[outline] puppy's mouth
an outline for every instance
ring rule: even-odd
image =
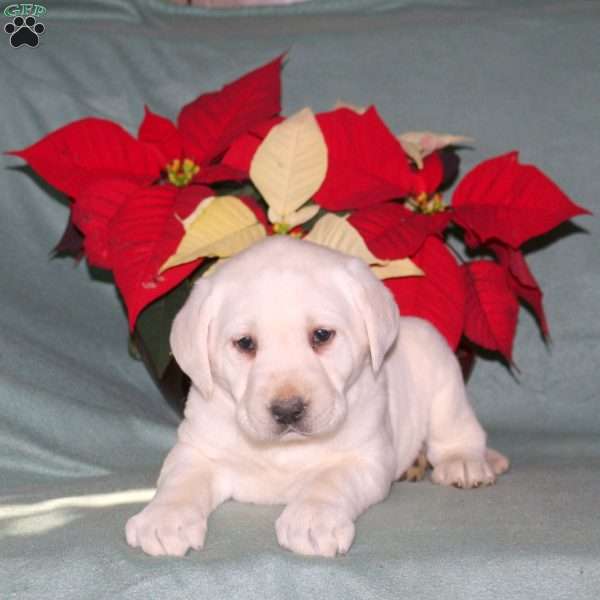
[[[294,427],[295,426],[288,426],[283,429],[279,435],[279,439],[289,441],[303,439],[311,436],[311,432],[309,431]]]
[[[258,442],[283,442],[300,441],[314,436],[315,434],[307,423],[299,422],[295,424],[279,424],[267,421],[257,421],[251,418],[249,414],[244,410],[238,413],[238,423],[243,431],[251,438]]]

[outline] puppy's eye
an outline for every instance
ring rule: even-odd
[[[322,328],[319,328],[312,331],[310,341],[313,348],[321,347],[332,339],[335,335],[335,331]]]
[[[234,340],[234,344],[238,350],[244,353],[253,354],[256,350],[256,343],[254,339],[250,336],[242,336],[241,338]]]

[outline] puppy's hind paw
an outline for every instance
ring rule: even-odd
[[[487,448],[486,453],[486,460],[492,469],[495,475],[500,475],[504,473],[508,470],[510,466],[510,462],[508,458],[499,452],[491,448]]]
[[[425,451],[422,450],[414,461],[411,467],[410,466],[399,479],[399,481],[417,482],[421,481],[425,478],[427,470],[429,466]]]
[[[435,466],[432,473],[432,480],[436,483],[443,485],[452,486],[465,489],[491,485],[496,482],[496,474],[490,465],[486,460],[480,458],[455,456],[442,461]]]

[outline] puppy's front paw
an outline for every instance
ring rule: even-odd
[[[276,522],[277,539],[281,546],[300,554],[318,556],[333,557],[337,554],[345,554],[349,549],[355,536],[355,527],[351,519],[344,515],[339,508],[327,504],[308,501],[289,504],[284,510]]]
[[[174,556],[183,556],[190,548],[199,549],[203,547],[207,526],[207,520],[195,507],[185,504],[156,504],[150,503],[147,507],[128,521],[126,525],[126,538],[129,545],[133,547],[139,547],[146,553],[153,556],[169,555]]]
[[[496,474],[490,464],[484,458],[455,456],[442,461],[435,466],[432,473],[432,480],[436,483],[443,485],[454,486],[460,488],[473,488],[490,485],[494,483],[496,479]]]

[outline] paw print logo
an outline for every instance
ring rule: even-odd
[[[22,16],[18,16],[4,26],[4,31],[11,36],[10,38],[10,44],[15,48],[23,45],[27,45],[31,47],[36,47],[39,42],[39,36],[43,34],[45,30],[45,26],[41,23],[36,21],[35,17],[29,15],[25,20]]]

